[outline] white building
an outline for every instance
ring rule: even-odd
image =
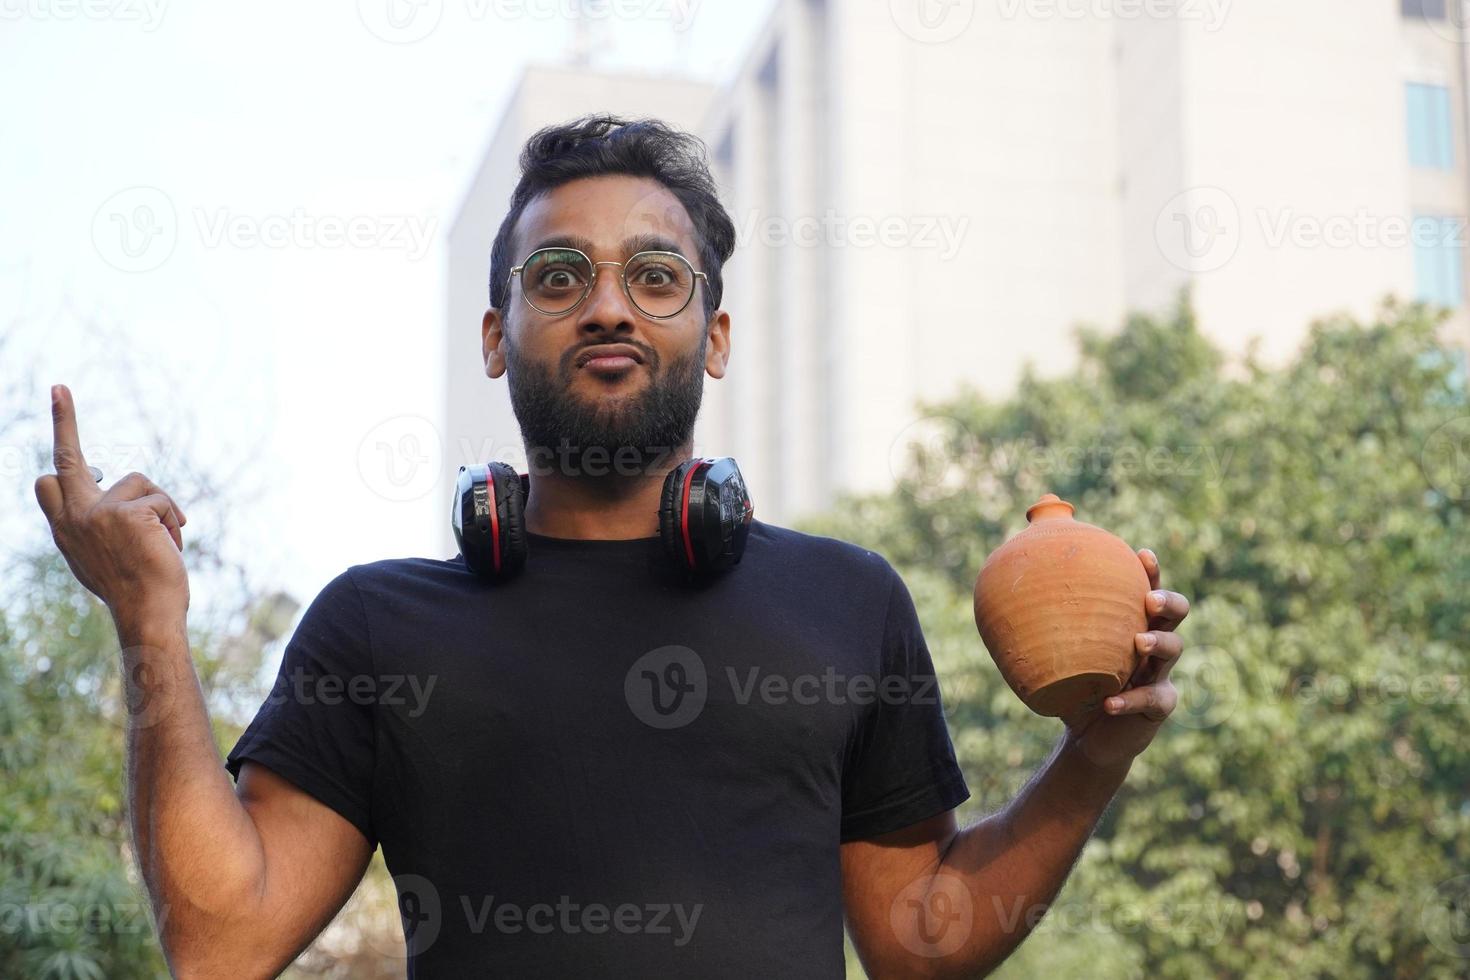
[[[741,242],[726,270],[725,308],[732,314],[732,361],[726,379],[708,382],[695,451],[737,456],[763,519],[786,523],[827,504],[839,489],[879,490],[893,482],[893,447],[916,430],[916,399],[939,400],[965,385],[1002,395],[1028,361],[1047,374],[1072,365],[1076,325],[1115,326],[1129,310],[1162,311],[1189,284],[1203,329],[1227,349],[1241,352],[1254,337],[1268,360],[1290,356],[1313,319],[1341,311],[1367,317],[1389,293],[1454,307],[1453,336],[1470,340],[1464,308],[1464,227],[1470,183],[1465,37],[1440,0],[1246,2],[1242,0],[899,0],[865,3],[781,0],[738,73],[700,111],[696,129],[705,137]],[[475,335],[473,356],[457,340],[450,348],[449,431],[481,420],[482,404],[506,402],[504,387],[468,398],[458,385],[491,386],[479,371],[478,328],[488,244],[515,176],[491,152],[451,238],[451,336]],[[570,84],[567,101],[512,106],[495,145],[590,108]],[[687,120],[628,91],[635,112]],[[705,93],[690,89],[691,113]]]

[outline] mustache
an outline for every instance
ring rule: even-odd
[[[563,378],[570,378],[573,373],[575,360],[585,349],[595,346],[601,346],[611,343],[625,344],[639,350],[646,365],[656,374],[661,365],[659,356],[656,351],[648,345],[629,338],[613,339],[605,339],[597,338],[575,346],[564,352],[559,359],[559,370]]]

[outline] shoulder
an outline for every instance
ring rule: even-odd
[[[323,591],[356,592],[367,604],[388,597],[422,597],[464,588],[473,578],[456,555],[453,559],[435,559],[423,557],[386,558],[348,566],[331,580]]]
[[[809,573],[819,571],[823,578],[856,579],[871,587],[887,589],[899,578],[897,572],[889,561],[879,553],[842,539],[809,533],[782,526],[753,520],[746,549],[764,562],[771,562],[780,567],[804,569]]]

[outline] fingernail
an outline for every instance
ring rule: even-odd
[[[1162,591],[1154,591],[1150,593],[1150,598],[1161,610],[1165,603],[1165,593]]]
[[[50,391],[50,396],[53,403],[59,400],[59,385],[52,385]]]
[[[1157,639],[1152,632],[1136,634],[1138,644],[1144,652],[1151,650],[1156,645]]]
[[[1116,711],[1121,710],[1124,705],[1123,699],[1119,697],[1111,697],[1106,700],[1105,705],[1108,711]]]

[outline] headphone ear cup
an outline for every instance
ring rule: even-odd
[[[686,571],[693,571],[684,536],[684,524],[683,489],[690,470],[704,462],[699,458],[693,458],[682,462],[667,474],[663,486],[659,511],[660,535],[664,553],[676,568]]]
[[[503,462],[492,462],[488,464],[490,478],[493,482],[500,537],[501,564],[498,578],[505,579],[517,574],[524,566],[528,551],[524,522],[524,510],[525,488],[520,476],[512,466]]]

